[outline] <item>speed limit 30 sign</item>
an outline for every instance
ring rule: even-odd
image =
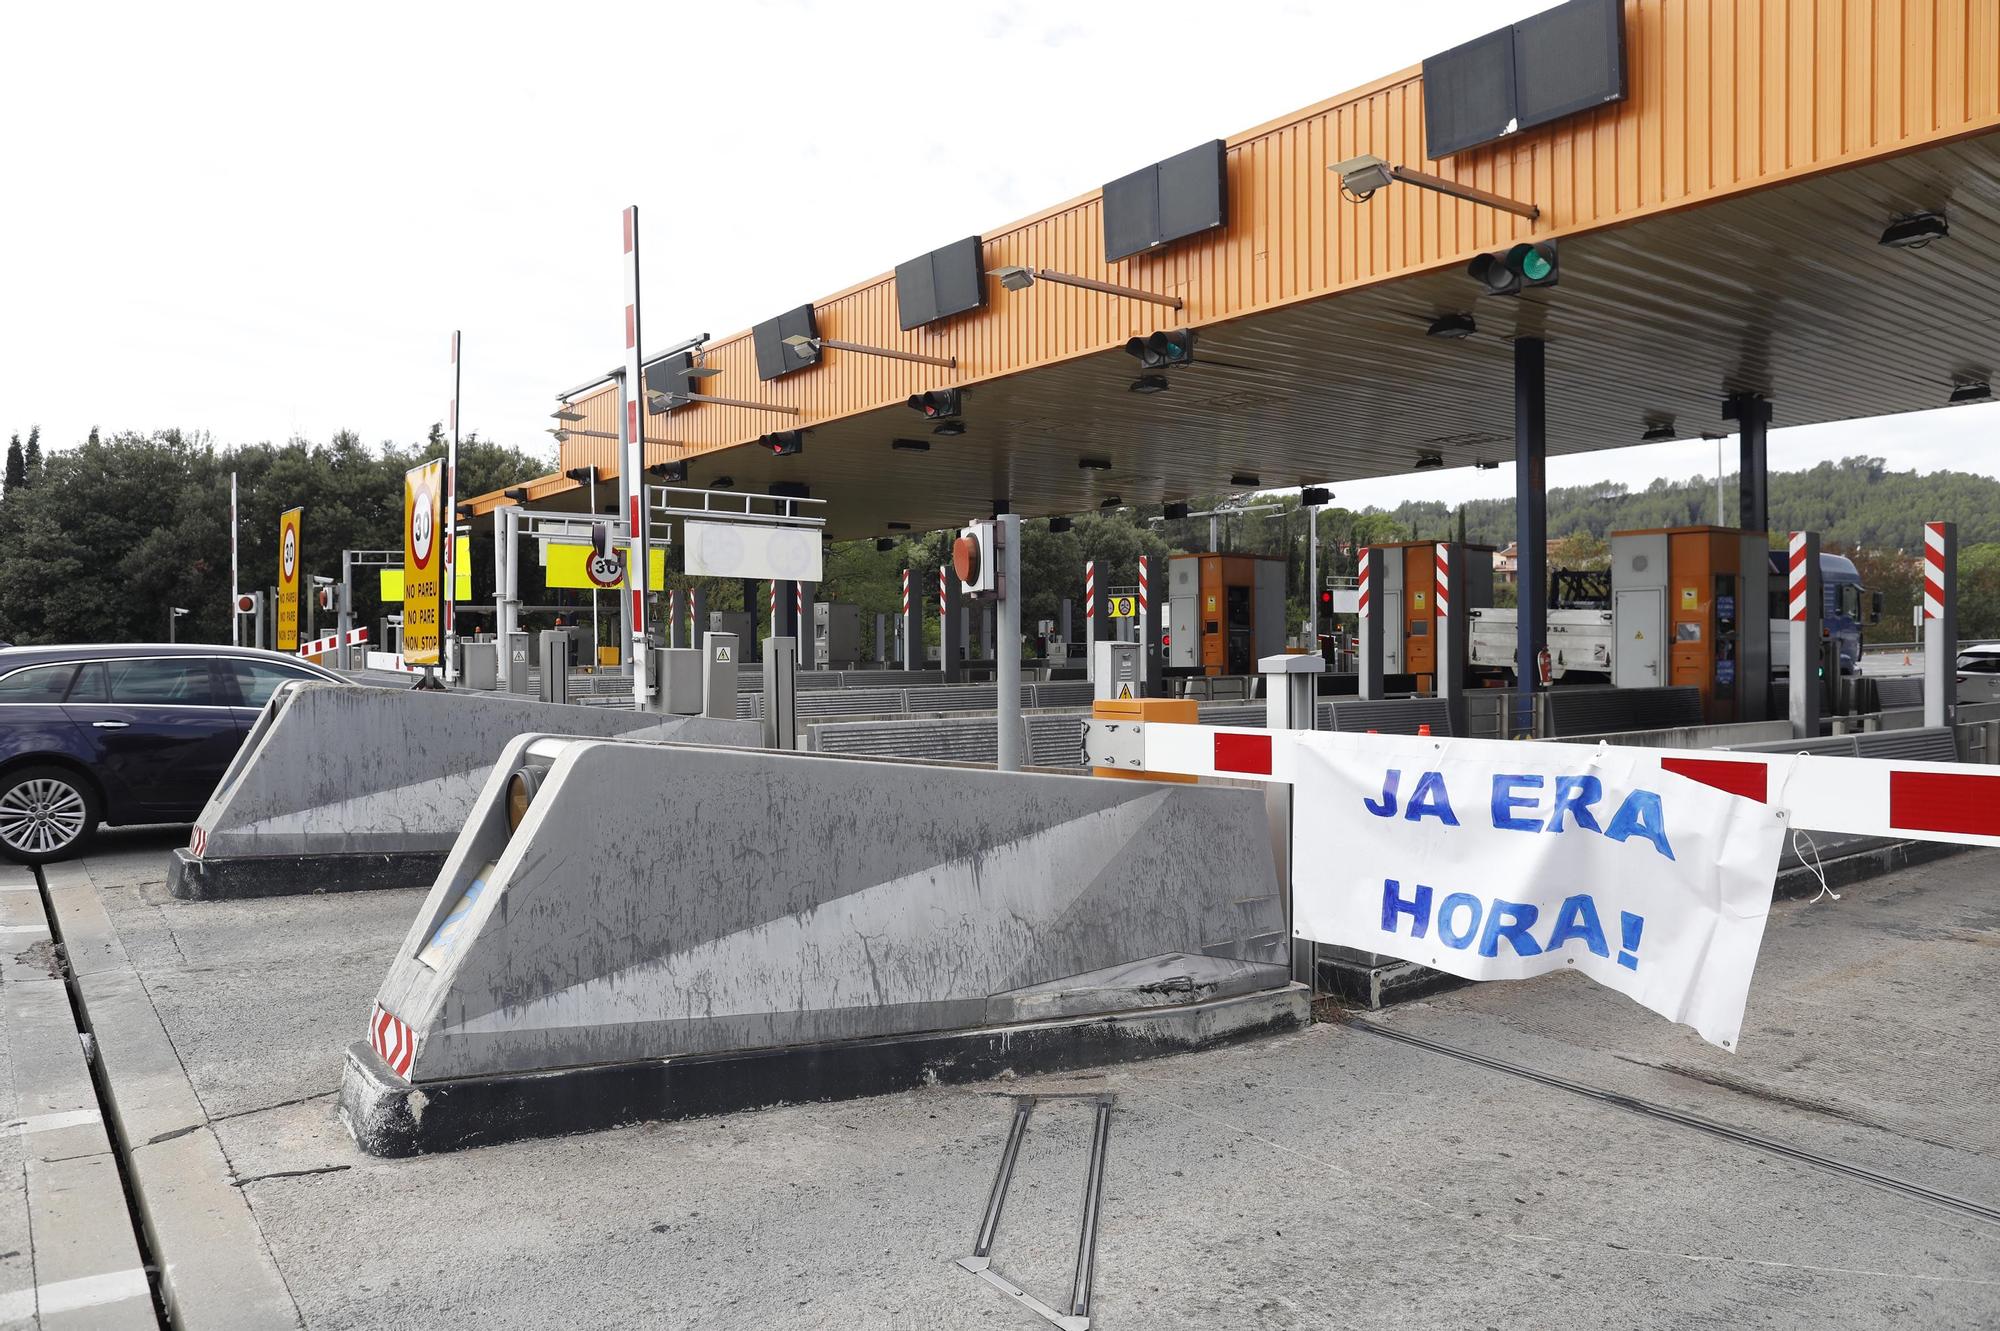
[[[586,577],[597,587],[608,590],[617,588],[624,579],[625,567],[622,552],[615,551],[608,554],[592,553],[585,563]]]

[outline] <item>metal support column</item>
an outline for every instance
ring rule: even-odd
[[[1536,694],[1542,690],[1539,663],[1547,642],[1546,397],[1546,343],[1538,338],[1526,337],[1515,340],[1514,353],[1517,591],[1516,692],[1510,733],[1517,738],[1533,738],[1536,713]]]
[[[1150,557],[1141,555],[1138,559],[1138,614],[1136,627],[1141,648],[1140,657],[1141,697],[1159,697],[1165,694],[1164,661],[1161,643],[1163,597],[1151,594]]]
[[[1271,655],[1258,662],[1264,676],[1268,731],[1315,729],[1318,679],[1325,670],[1325,660],[1316,653]],[[1293,785],[1288,782],[1270,782],[1265,787],[1265,799],[1285,916],[1284,935],[1292,940],[1292,971],[1293,979],[1310,984],[1314,978],[1315,944],[1295,937],[1290,859],[1293,827]]]
[[[796,709],[795,700],[796,640],[780,635],[773,635],[766,643],[764,658],[764,689],[761,702],[762,708],[765,747],[784,750],[797,748]]]
[[[1952,522],[1930,522],[1924,528],[1923,646],[1924,656],[1924,724],[1930,727],[1957,725],[1957,694],[1956,661],[1958,642],[1956,606],[1956,524]]]
[[[1358,600],[1357,695],[1362,700],[1381,699],[1384,694],[1384,638],[1397,627],[1386,619],[1384,606],[1375,592],[1381,569],[1388,557],[1387,552],[1379,553],[1365,546],[1358,553]]]
[[[1767,437],[1772,408],[1768,400],[1753,394],[1738,394],[1724,403],[1724,418],[1737,422],[1740,448],[1739,526],[1744,530],[1759,533],[1769,531]]]
[[[938,572],[938,585],[940,629],[938,642],[942,680],[947,683],[957,683],[962,677],[960,657],[961,634],[960,597],[960,584],[955,572],[950,565],[941,565]]]
[[[1020,520],[1016,514],[1002,513],[996,519],[1001,547],[999,594],[992,618],[997,620],[997,651],[997,771],[1019,771],[1021,764],[1022,722],[1021,693],[1021,649]]]
[[[1469,666],[1470,602],[1465,545],[1455,541],[1437,543],[1435,550],[1435,603],[1438,638],[1436,645],[1436,693],[1446,704],[1450,733],[1457,738],[1468,735],[1469,723],[1467,680]]]
[[[923,623],[923,591],[919,572],[907,567],[902,570],[901,604],[900,619],[904,670],[914,672],[924,668],[925,658]]]
[[[1789,650],[1788,678],[1790,727],[1794,738],[1815,738],[1819,736],[1822,686],[1819,673],[1823,602],[1819,533],[1793,531],[1789,538],[1787,591]]]
[[[350,670],[355,668],[352,661],[352,650],[348,635],[352,628],[352,551],[342,550],[341,578],[337,595],[336,623],[337,643],[333,656],[341,670]]]

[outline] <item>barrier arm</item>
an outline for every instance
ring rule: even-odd
[[[1669,772],[1782,810],[1793,829],[1980,846],[2000,846],[2000,774],[1986,774],[1959,764],[1812,755],[1620,748]],[[1331,752],[1363,755],[1391,745],[1401,754],[1414,742],[1472,752],[1489,745],[1519,755],[1529,746],[1548,751],[1537,756],[1561,762],[1611,747],[1534,742],[1255,729],[1091,719],[1084,724],[1085,765],[1122,770],[1283,782],[1294,781],[1301,747],[1307,743]]]

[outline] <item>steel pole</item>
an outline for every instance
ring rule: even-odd
[[[456,494],[459,441],[459,401],[461,382],[460,362],[461,334],[455,329],[451,341],[451,360],[453,383],[450,411],[450,431],[444,475],[442,522],[445,538],[440,567],[441,580],[441,647],[443,658],[443,676],[447,684],[456,683],[455,648],[455,595],[458,557],[457,548],[458,519]],[[345,660],[345,647],[343,642],[341,659]]]
[[[625,209],[623,220],[626,290],[625,320],[626,350],[623,388],[621,484],[628,527],[627,614],[633,695],[636,709],[646,710],[648,693],[646,599],[650,559],[649,520],[644,494],[644,423],[645,416],[640,295],[640,245],[638,208],[634,205]]]
[[[238,504],[238,475],[233,470],[230,476],[230,555],[231,583],[230,606],[231,640],[232,646],[241,646],[241,616],[237,609],[237,603],[240,595],[239,580]]]
[[[1317,522],[1318,506],[1308,506],[1308,612],[1309,640],[1305,645],[1308,652],[1318,651],[1319,619],[1318,611],[1319,591]]]
[[[997,679],[998,771],[1018,771],[1021,765],[1022,712],[1021,703],[1021,648],[1020,520],[1017,514],[1000,514],[996,520],[1002,548],[997,640]]]
[[[1539,656],[1546,644],[1547,579],[1546,574],[1547,524],[1546,515],[1546,343],[1538,338],[1519,338],[1514,344],[1515,447],[1517,535],[1517,594],[1516,695],[1511,733],[1517,738],[1534,737],[1537,693],[1541,691]]]

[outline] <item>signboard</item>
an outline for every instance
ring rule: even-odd
[[[1293,884],[1299,937],[1402,958],[1473,980],[1516,979],[1564,969],[1581,973],[1733,1050],[1772,895],[1785,824],[1776,810],[1663,770],[1634,751],[1606,748],[1573,753],[1546,743],[1502,746],[1306,733],[1298,736]]]
[[[592,550],[584,561],[585,576],[595,588],[607,590],[615,589],[623,584],[625,575],[625,561],[621,550],[600,554]]]
[[[684,571],[691,577],[719,577],[773,581],[823,581],[822,545],[818,529],[690,520],[684,522]]]
[[[302,508],[292,508],[281,515],[279,537],[279,574],[276,613],[276,650],[295,653],[299,645],[299,574],[302,555]]]
[[[589,565],[595,554],[589,544],[575,544],[550,541],[544,547],[544,582],[547,587],[586,590],[600,590],[622,588],[625,584],[623,573],[623,551],[615,552],[621,562],[618,577],[610,583],[596,582],[589,575]],[[648,577],[649,591],[666,590],[666,549],[657,543],[650,552]]]
[[[454,564],[454,602],[469,602],[472,598],[472,559],[470,538],[462,535],[456,538]],[[403,568],[386,566],[378,571],[378,599],[384,602],[399,602],[403,600]]]
[[[404,564],[403,659],[409,665],[441,665],[440,638],[442,587],[442,542],[441,505],[444,463],[435,459],[405,472],[404,519]]]
[[[1110,617],[1117,619],[1131,619],[1137,617],[1137,600],[1135,596],[1123,595],[1109,597]]]

